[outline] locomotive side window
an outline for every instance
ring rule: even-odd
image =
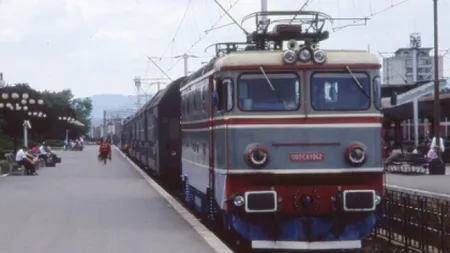
[[[373,90],[374,90],[373,94],[374,100],[374,104],[376,109],[381,110],[382,105],[381,104],[381,80],[380,76],[376,76],[375,78],[374,76],[373,86]]]
[[[367,110],[370,106],[371,101],[370,96],[370,79],[368,75],[360,73],[354,73],[353,76],[347,73],[314,73],[311,78],[310,88],[311,94],[311,105],[314,110]]]
[[[267,78],[261,74],[243,74],[238,81],[238,102],[239,108],[243,111],[294,111],[299,109],[300,105],[300,84],[298,76],[293,73],[285,73],[283,74],[267,74]]]
[[[201,97],[202,101],[201,99],[202,103],[201,101],[202,105],[201,105],[202,107],[202,113],[204,113],[206,109],[206,100],[205,95],[206,97],[207,86],[205,85],[203,85],[201,89]]]
[[[220,80],[215,82],[215,90],[217,93],[218,100],[217,105],[217,110],[222,111],[231,111],[233,107],[233,84],[231,80],[229,79],[223,79],[225,80]]]

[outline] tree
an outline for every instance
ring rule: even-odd
[[[34,90],[27,84],[18,84],[10,86],[0,89],[0,96],[7,92],[8,98],[2,98],[0,112],[0,129],[2,133],[13,138],[16,145],[16,138],[23,137],[23,131],[22,124],[24,120],[29,120],[32,127],[29,132],[29,140],[39,141],[54,139],[64,140],[66,134],[66,130],[69,130],[69,138],[77,138],[84,134],[89,130],[90,122],[90,117],[92,110],[92,101],[89,99],[73,99],[74,95],[70,89],[54,92],[47,91],[39,92]],[[68,122],[64,117],[69,117],[84,123],[84,127],[77,126]],[[43,99],[43,104],[36,102]],[[15,95],[12,98],[12,94],[22,94],[19,96]],[[29,96],[27,98],[23,97],[25,93]],[[6,105],[14,107],[6,109]]]
[[[83,128],[84,134],[89,132],[89,131],[91,127],[91,115],[93,107],[92,104],[92,99],[90,98],[78,98],[72,100],[71,104],[77,116],[77,120],[79,121],[85,125]]]

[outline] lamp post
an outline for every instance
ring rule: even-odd
[[[0,72],[0,88],[3,88],[6,84],[6,83],[3,79],[3,73]]]
[[[65,121],[70,124],[74,124],[72,123],[76,120],[75,119],[71,117],[61,116],[57,118],[59,119],[57,120]],[[66,128],[65,135],[65,139],[68,144],[69,141],[69,132],[70,132],[68,128]]]

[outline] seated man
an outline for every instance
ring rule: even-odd
[[[57,159],[58,157],[52,150],[50,146],[46,145],[45,144],[44,148],[47,153],[51,157],[52,161],[56,161],[55,162],[59,159]]]
[[[45,163],[47,164],[49,157],[50,159],[50,154],[47,150],[45,144],[45,142],[43,142],[39,148],[39,156],[38,156],[40,159],[44,159]]]
[[[401,157],[402,157],[403,153],[401,148],[402,147],[398,146],[397,147],[393,149],[389,157],[385,159],[385,164],[389,164],[389,163],[398,159]]]
[[[438,158],[437,152],[439,147],[440,146],[435,146],[429,150],[426,157],[428,162],[430,162]]]
[[[26,170],[26,174],[29,175],[38,175],[36,172],[34,157],[31,155],[27,153],[28,149],[25,145],[23,148],[18,150],[16,156],[16,162],[20,165],[24,166]]]

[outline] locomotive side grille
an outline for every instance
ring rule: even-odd
[[[245,211],[248,213],[256,213],[275,212],[277,209],[277,193],[274,191],[258,191],[254,192],[246,192],[245,195]]]
[[[344,211],[354,212],[361,211],[374,211],[376,207],[376,205],[375,201],[376,195],[375,191],[371,190],[347,190],[349,191],[344,191],[343,196],[343,205]]]

